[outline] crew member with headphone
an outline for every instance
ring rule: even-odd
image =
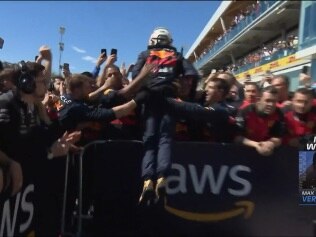
[[[45,96],[47,89],[46,80],[44,71],[45,67],[38,63],[21,61],[16,67],[6,71],[6,76],[12,78],[16,86],[16,92],[9,91],[0,95],[0,168],[2,168],[3,173],[2,177],[6,177],[3,181],[3,187],[1,197],[7,197],[12,196],[19,192],[23,184],[23,177],[27,177],[29,182],[33,183],[36,187],[34,193],[35,217],[35,227],[38,235],[57,235],[58,227],[58,219],[47,219],[44,215],[51,211],[56,211],[56,206],[52,205],[43,207],[39,206],[46,200],[52,201],[51,196],[49,183],[53,176],[51,166],[50,160],[56,157],[64,156],[68,153],[69,147],[79,140],[80,136],[80,132],[75,132],[71,134],[66,133],[59,137],[43,120],[38,105]]]

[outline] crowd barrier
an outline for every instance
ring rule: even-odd
[[[298,150],[288,147],[281,147],[272,155],[268,157],[261,156],[253,149],[237,145],[196,143],[175,143],[171,175],[168,180],[167,195],[163,203],[147,207],[142,207],[137,204],[142,188],[142,181],[140,177],[140,171],[143,147],[141,142],[121,141],[97,141],[86,146],[82,153],[75,157],[69,157],[59,164],[60,169],[59,173],[66,171],[62,179],[67,185],[68,178],[74,175],[67,171],[74,161],[79,163],[74,168],[78,171],[75,175],[80,188],[74,192],[77,199],[75,229],[65,231],[67,194],[64,191],[64,201],[60,200],[60,211],[55,219],[59,221],[59,230],[62,235],[68,235],[71,231],[75,236],[94,235],[190,235],[281,236],[313,236],[313,221],[316,217],[316,206],[299,206]],[[33,196],[37,191],[36,184],[26,182],[20,193],[9,199],[1,200],[1,221],[0,236],[11,236],[15,235],[30,236],[37,233],[36,204]],[[94,208],[93,218],[87,221],[82,210],[84,205],[87,185],[83,180],[86,172],[93,173],[93,184],[88,187],[92,193]],[[88,170],[85,166],[85,161],[93,159],[94,163]]]

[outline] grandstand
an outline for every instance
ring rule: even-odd
[[[308,55],[297,54],[300,44],[300,36],[304,33],[299,31],[301,10],[301,5],[306,4],[311,1],[302,2],[300,1],[223,1],[219,7],[185,55],[205,77],[214,69],[228,69],[242,82],[246,80],[246,76],[250,75],[252,81],[259,81],[266,71],[270,71],[274,74],[285,74],[291,78],[291,90],[298,87],[298,78],[303,66],[311,66],[312,57],[305,57]]]

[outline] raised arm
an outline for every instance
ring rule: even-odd
[[[42,64],[45,68],[44,75],[46,80],[49,81],[51,77],[52,67],[52,54],[50,49],[48,46],[44,45],[39,48],[39,55],[36,61],[38,63]]]

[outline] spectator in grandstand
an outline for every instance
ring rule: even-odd
[[[290,80],[286,75],[282,74],[278,75],[276,75],[272,80],[271,84],[277,89],[278,93],[278,99],[277,106],[281,108],[287,106],[288,106],[292,103],[291,102],[289,91],[289,86]]]
[[[276,107],[277,97],[277,90],[272,86],[262,89],[261,96],[257,103],[249,105],[239,111],[236,119],[237,125],[240,130],[240,134],[236,137],[235,142],[251,147],[255,148],[259,154],[266,156],[271,155],[275,149],[281,144],[281,137],[283,134],[283,115],[280,109]]]
[[[271,54],[273,54],[277,52],[279,50],[278,45],[278,41],[275,41],[272,46]]]
[[[150,203],[153,199],[162,197],[165,191],[166,179],[170,170],[171,164],[171,152],[173,140],[173,135],[175,128],[175,123],[174,118],[167,113],[161,111],[159,107],[157,108],[145,105],[145,123],[144,139],[145,153],[142,164],[142,176],[144,180],[143,191],[140,197],[140,203],[146,204]],[[170,32],[165,28],[159,27],[154,30],[149,39],[148,45],[148,49],[140,53],[133,69],[132,76],[134,78],[138,75],[139,71],[146,62],[154,63],[157,67],[155,76],[150,78],[142,90],[146,90],[152,93],[160,93],[170,97],[175,97],[177,89],[175,82],[178,77],[182,74],[183,77],[193,77],[194,81],[198,81],[198,73],[188,60],[183,58],[181,54],[172,45],[172,38]]]
[[[252,104],[256,103],[259,97],[259,92],[260,90],[258,84],[254,82],[245,82],[245,98],[241,105],[240,105],[239,109],[242,109],[251,104]]]
[[[299,75],[299,85],[303,87],[310,87],[311,85],[312,78],[311,77],[308,73],[309,72],[303,72],[303,69],[302,71]]]
[[[316,134],[316,106],[313,106],[313,96],[312,91],[306,88],[300,88],[295,91],[294,96],[292,100],[292,106],[290,107],[283,108],[284,116],[285,117],[286,133],[283,140],[283,143],[300,148],[305,148],[306,141],[304,143],[305,137],[313,134]]]
[[[246,79],[247,83],[249,81],[251,81],[251,75],[249,74],[246,75]]]
[[[298,36],[295,36],[293,40],[293,47],[294,49],[298,49]]]
[[[289,48],[293,48],[294,44],[293,43],[294,39],[294,35],[290,34],[291,35],[288,35],[287,39],[287,43]]]
[[[237,23],[238,21],[238,23],[244,19],[245,17],[244,11],[241,9],[239,14],[238,17]]]
[[[263,55],[263,57],[267,57],[271,55],[271,53],[267,47],[264,47],[262,51],[263,53],[262,57]]]
[[[231,28],[232,29],[236,26],[237,22],[236,21],[236,16],[231,22],[231,26],[230,24]]]
[[[260,82],[259,84],[259,88],[261,89],[271,85],[272,81],[272,80],[274,76],[271,72],[270,70],[267,70],[263,76],[263,77]]]

